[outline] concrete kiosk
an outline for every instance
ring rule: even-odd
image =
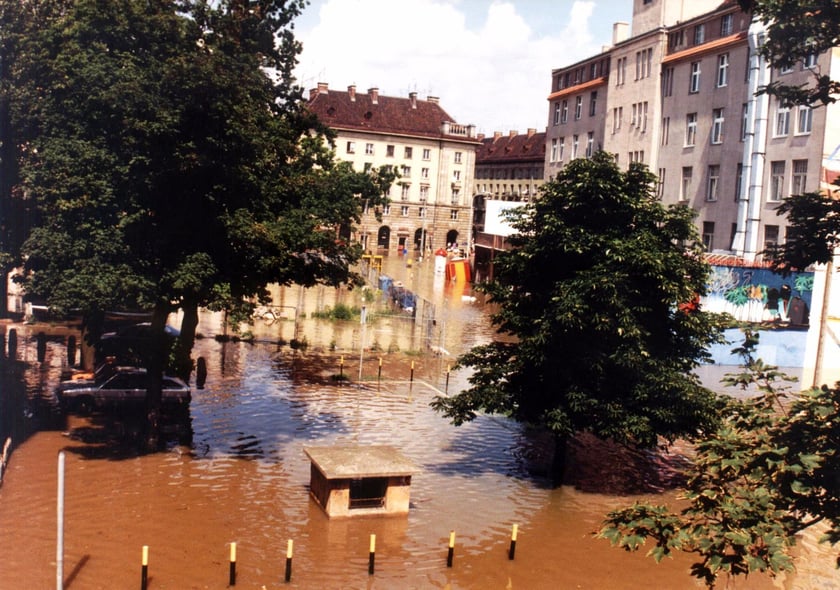
[[[330,518],[377,514],[408,514],[409,508],[411,475],[418,470],[415,465],[391,446],[379,445],[342,445],[338,446],[305,447],[304,451],[311,460],[310,493]]]

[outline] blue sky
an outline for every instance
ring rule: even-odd
[[[360,92],[375,86],[385,95],[404,96],[415,90],[420,98],[430,95],[439,97],[443,108],[460,124],[475,124],[485,134],[514,129],[523,132],[530,127],[543,131],[547,122],[551,69],[564,66],[594,54],[611,42],[613,22],[631,22],[633,0],[313,0],[295,24],[296,36],[304,46],[295,75],[307,90],[320,81],[341,90],[354,83]]]

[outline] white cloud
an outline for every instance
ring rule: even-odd
[[[304,45],[296,75],[305,88],[313,88],[317,82],[328,82],[331,88],[342,89],[355,83],[360,91],[376,86],[386,95],[405,96],[411,91],[439,97],[443,108],[460,124],[477,124],[480,131],[487,133],[532,127],[542,130],[547,123],[551,69],[572,63],[599,51],[590,28],[594,2],[575,1],[569,8],[564,27],[548,35],[539,36],[528,21],[541,18],[541,12],[564,10],[558,2],[531,2],[515,4],[509,1],[478,2],[476,6],[451,0],[324,0],[320,7],[316,24],[307,30],[298,29],[297,36]]]

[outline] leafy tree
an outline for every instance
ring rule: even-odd
[[[150,421],[153,427],[159,406],[165,318],[179,306],[185,310],[182,351],[191,349],[199,305],[236,306],[265,297],[266,283],[337,284],[356,279],[348,266],[360,255],[359,246],[340,239],[341,225],[359,221],[362,200],[379,204],[394,174],[387,169],[358,173],[333,161],[328,132],[305,108],[302,93],[290,75],[300,48],[290,29],[305,2],[277,0],[116,0],[104,3],[93,0],[0,0],[4,12],[15,13],[23,27],[6,33],[15,37],[16,51],[8,76],[11,116],[23,190],[36,202],[40,220],[24,245],[27,295],[44,298],[54,311],[80,310],[95,329],[104,310],[122,307],[150,309],[158,353],[150,357]]]
[[[601,152],[588,159],[573,160],[554,180],[546,184],[540,198],[513,211],[510,222],[517,232],[509,240],[512,248],[496,258],[496,280],[481,287],[499,307],[492,320],[504,338],[472,349],[458,360],[459,365],[473,368],[469,389],[451,397],[437,397],[432,405],[457,424],[473,419],[478,411],[505,414],[523,422],[542,425],[554,433],[557,443],[555,475],[561,475],[566,440],[582,430],[620,442],[654,447],[661,436],[669,441],[712,429],[716,423],[715,396],[701,385],[691,370],[707,356],[706,348],[718,335],[716,320],[693,303],[705,292],[708,272],[688,207],[664,208],[652,192],[654,178],[642,165],[632,165],[628,172],[619,171],[611,155]]]
[[[786,387],[778,383],[790,379],[775,366],[767,365],[753,356],[759,335],[748,332],[743,346],[735,350],[745,358],[743,373],[728,376],[727,382],[734,386],[757,388],[759,395],[746,401],[730,400],[721,426],[715,434],[697,444],[697,454],[689,471],[684,498],[689,505],[677,514],[662,505],[638,504],[609,514],[599,535],[631,552],[641,549],[649,539],[654,545],[648,552],[657,562],[676,551],[694,553],[700,558],[691,568],[691,573],[713,588],[721,575],[743,575],[758,571],[774,574],[794,569],[790,553],[798,533],[817,524],[825,526],[820,541],[836,544],[840,539],[840,459],[837,452],[840,436],[840,388],[821,388],[803,392],[790,398]]]
[[[776,67],[792,67],[806,60],[810,55],[830,51],[840,44],[840,7],[835,0],[739,0],[739,5],[756,19],[769,24],[762,51],[763,55]],[[832,80],[829,73],[814,69],[813,74],[814,79],[812,84],[797,86],[786,84],[781,79],[773,82],[764,90],[791,104],[824,105],[836,102],[840,89],[840,82]]]

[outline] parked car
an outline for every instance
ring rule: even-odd
[[[61,382],[56,391],[59,402],[64,409],[74,411],[89,411],[95,408],[124,406],[132,404],[142,404],[147,398],[147,373],[145,369],[133,367],[115,367],[112,374],[100,380],[70,380]],[[162,383],[162,402],[164,406],[187,408],[191,400],[191,391],[188,385],[176,377],[164,376]]]

